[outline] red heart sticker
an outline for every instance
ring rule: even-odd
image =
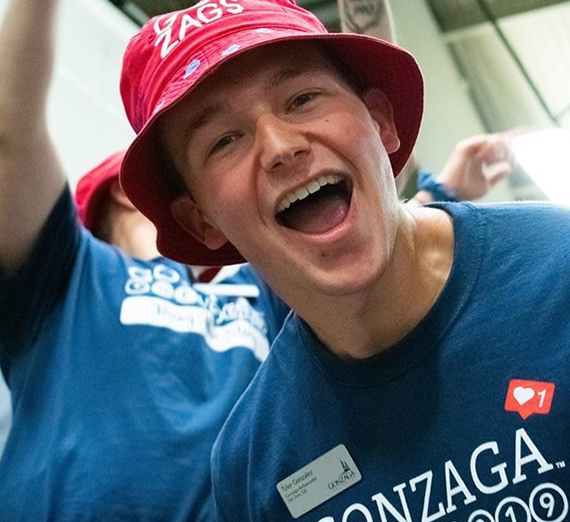
[[[531,414],[548,414],[550,411],[555,387],[554,383],[514,379],[510,381],[505,403],[505,410],[519,413],[523,419],[527,419]]]

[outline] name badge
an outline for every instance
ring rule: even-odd
[[[344,491],[360,481],[362,476],[344,444],[340,444],[281,481],[276,486],[277,490],[285,503],[292,517],[296,519],[322,504],[326,501]]]

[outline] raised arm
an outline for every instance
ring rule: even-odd
[[[461,141],[454,147],[446,164],[441,172],[437,177],[437,182],[444,192],[452,195],[458,201],[478,199],[486,195],[489,190],[501,180],[513,172],[515,163],[515,158],[510,145],[513,138],[527,130],[522,128],[515,128],[504,132],[477,135]],[[414,197],[407,203],[419,205],[432,202],[437,199],[429,190],[419,190]]]
[[[15,270],[23,263],[64,186],[65,178],[59,159],[48,133],[46,119],[46,99],[51,79],[54,57],[54,23],[58,0],[11,0],[0,28],[0,133],[0,266],[7,271]]]

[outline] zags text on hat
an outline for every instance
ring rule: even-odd
[[[154,24],[154,29],[158,37],[154,43],[155,47],[161,46],[161,58],[165,58],[179,43],[185,39],[189,32],[194,28],[199,28],[223,17],[226,15],[238,14],[244,11],[244,7],[239,4],[239,0],[219,0],[219,2],[212,2],[208,0],[202,0],[192,8],[183,12],[176,12],[172,14],[156,20]],[[178,34],[175,33],[175,23],[178,27]],[[176,22],[180,17],[180,23]]]

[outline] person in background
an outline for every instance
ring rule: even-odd
[[[396,179],[397,188],[403,187],[410,169],[414,168],[417,172],[417,192],[407,203],[419,205],[438,201],[451,202],[478,200],[483,197],[501,180],[513,173],[516,161],[511,145],[512,138],[526,132],[526,128],[518,127],[504,132],[481,134],[460,141],[453,149],[447,162],[442,170],[436,178],[429,172],[415,169],[415,161],[413,155],[408,161],[403,171]],[[402,182],[397,182],[402,175]]]
[[[248,266],[229,267],[205,287],[188,266],[157,256],[155,227],[128,202],[117,181],[124,152],[118,152],[93,169],[79,182],[76,196],[79,219],[57,152],[47,130],[45,108],[52,70],[54,24],[57,0],[12,0],[0,30],[0,153],[0,365],[12,395],[13,425],[0,462],[0,521],[71,521],[213,521],[210,478],[210,455],[213,442],[228,414],[266,356],[288,310]]]
[[[130,42],[125,53],[121,83],[123,103],[137,137],[127,151],[121,173],[122,188],[134,204],[158,226],[158,250],[182,262],[200,264],[201,257],[216,253],[221,264],[247,259],[292,310],[269,355],[231,413],[218,438],[212,453],[213,492],[218,521],[380,522],[506,520],[566,520],[569,511],[570,407],[569,367],[570,297],[565,281],[570,275],[570,210],[545,203],[474,204],[467,202],[409,206],[399,201],[394,180],[414,148],[423,110],[423,82],[418,66],[410,53],[385,41],[358,34],[330,34],[315,17],[289,0],[241,0],[221,3],[215,19],[197,23],[212,6],[204,3],[150,20]]]

